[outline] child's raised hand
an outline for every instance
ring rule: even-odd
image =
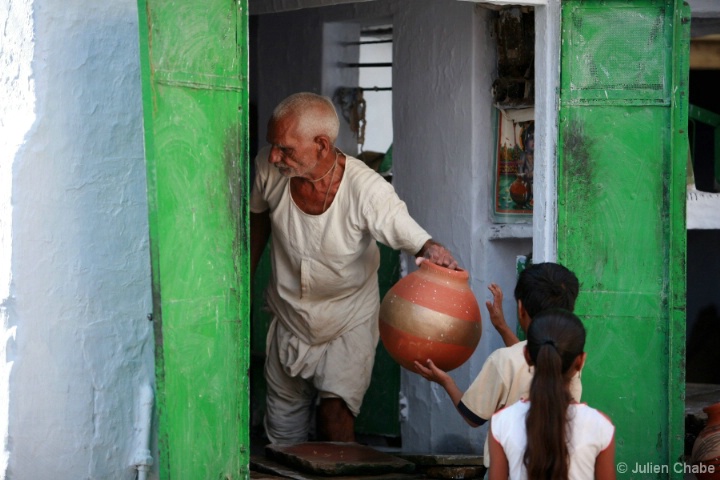
[[[447,373],[436,366],[429,358],[426,362],[426,367],[416,360],[414,364],[416,372],[428,380],[443,385],[451,378]]]
[[[489,313],[491,322],[498,332],[502,332],[504,329],[508,329],[504,316],[504,313],[502,307],[503,293],[500,287],[496,283],[491,283],[488,287],[493,296],[493,302],[486,301],[486,306]]]
[[[515,334],[508,326],[505,320],[502,306],[503,294],[501,289],[496,283],[491,283],[488,287],[493,296],[493,302],[486,301],[486,306],[489,313],[491,322],[494,327],[501,336],[506,346],[510,346],[519,342],[519,340]]]

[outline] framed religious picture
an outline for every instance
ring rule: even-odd
[[[531,223],[533,210],[533,178],[534,156],[534,108],[508,109],[504,110],[496,108],[495,113],[496,134],[494,168],[494,223]]]

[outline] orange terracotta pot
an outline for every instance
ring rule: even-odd
[[[708,420],[706,425],[699,434],[693,446],[692,454],[693,470],[698,480],[720,480],[720,402],[706,407],[702,409],[708,416]]]
[[[381,339],[390,356],[404,368],[415,371],[413,364],[416,360],[423,364],[429,358],[441,369],[449,371],[462,365],[473,353],[480,339],[482,331],[481,315],[478,303],[468,284],[469,274],[465,269],[452,270],[424,260],[419,269],[402,278],[388,291],[381,304],[379,325]]]

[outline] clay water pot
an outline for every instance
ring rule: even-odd
[[[379,318],[380,335],[384,346],[392,358],[407,370],[415,371],[413,362],[417,360],[424,365],[427,359],[431,359],[439,368],[449,371],[460,366],[472,355],[481,337],[482,327],[480,310],[477,301],[468,284],[469,274],[465,269],[452,270],[424,260],[417,270],[400,279],[386,294],[381,304]]]
[[[706,425],[700,432],[693,445],[692,456],[693,470],[698,480],[720,480],[720,402],[703,408],[703,410],[708,416],[708,420]]]

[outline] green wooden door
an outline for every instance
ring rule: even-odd
[[[562,3],[562,33],[558,187],[558,260],[576,272],[582,286],[576,310],[588,327],[588,361],[583,373],[583,400],[609,414],[616,427],[618,478],[683,478],[675,463],[683,460],[685,310],[685,185],[689,33],[689,11],[673,0],[599,1],[567,0]],[[648,463],[663,470],[658,473],[631,473]]]
[[[249,307],[247,137],[247,29],[246,0],[236,2],[196,0],[139,0],[140,37],[153,287],[156,360],[156,404],[158,415],[159,470],[161,479],[235,479],[247,477],[249,453],[248,426]]]

